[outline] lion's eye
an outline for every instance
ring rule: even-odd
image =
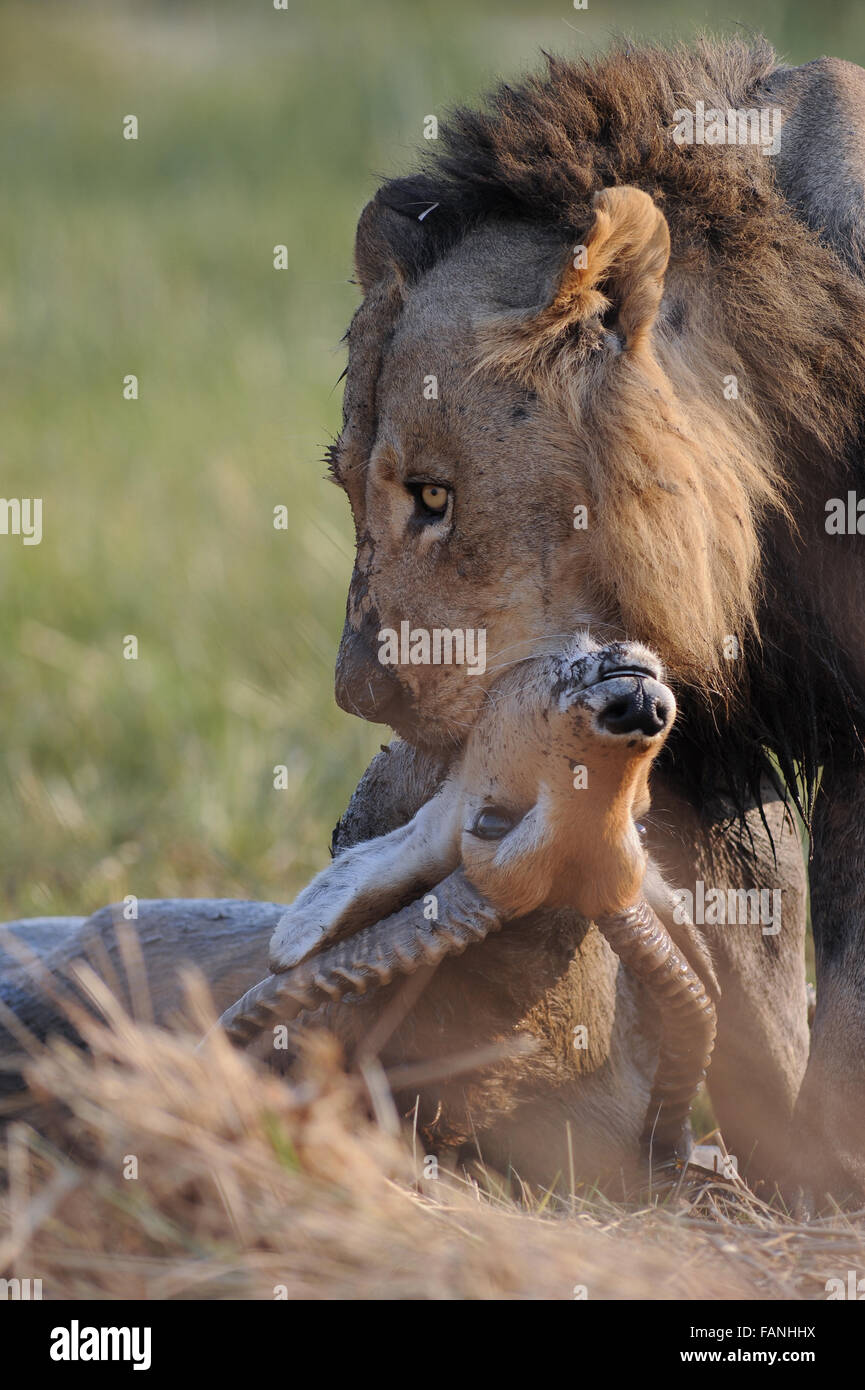
[[[447,490],[437,485],[426,485],[421,490],[420,496],[423,503],[429,510],[436,512],[442,512],[447,505],[448,497]]]
[[[513,827],[515,819],[510,813],[499,807],[485,807],[479,812],[469,832],[479,838],[487,840],[495,840],[503,838]]]
[[[416,483],[407,483],[408,489],[413,496],[420,519],[429,521],[440,519],[447,511],[450,495],[449,489],[442,485],[434,483]]]

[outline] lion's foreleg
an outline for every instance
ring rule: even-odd
[[[787,1168],[792,1114],[809,1053],[804,963],[807,887],[805,864],[797,829],[781,803],[767,788],[764,810],[776,844],[774,854],[756,806],[747,813],[747,827],[732,826],[719,805],[715,813],[697,809],[660,779],[654,785],[649,841],[671,887],[688,890],[697,926],[712,956],[721,991],[718,1009],[718,1031],[708,1084],[714,1110],[730,1152],[736,1154],[744,1177],[777,1182]]]
[[[811,1037],[811,1055],[796,1110],[794,1127],[793,1174],[811,1201],[820,1205],[827,1194],[839,1201],[851,1200],[860,1205],[865,1198],[865,816],[865,770],[857,760],[825,768],[812,826],[811,907],[817,970],[817,1005]]]

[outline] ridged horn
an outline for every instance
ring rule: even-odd
[[[661,1019],[661,1041],[659,1057],[641,1141],[644,1150],[661,1160],[676,1153],[695,1093],[708,1068],[716,1033],[716,1010],[706,988],[677,947],[656,913],[645,900],[626,911],[594,920],[616,954],[644,984],[658,1006]]]
[[[415,901],[390,916],[319,953],[289,971],[269,976],[253,987],[220,1016],[219,1024],[237,1046],[246,1046],[268,1027],[293,1020],[302,1010],[312,1010],[350,994],[362,994],[386,984],[399,975],[410,976],[423,966],[436,965],[447,956],[456,955],[501,927],[502,918],[468,881],[462,870],[455,871],[432,890],[437,900],[438,920],[426,920],[423,901]]]

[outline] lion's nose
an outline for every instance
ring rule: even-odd
[[[609,701],[597,714],[598,725],[606,732],[615,735],[624,735],[638,732],[649,737],[657,736],[669,725],[672,714],[672,705],[666,688],[651,678],[629,677],[625,680],[610,682],[611,688]],[[626,683],[628,688],[621,689]]]
[[[393,726],[403,711],[405,696],[391,668],[382,666],[376,659],[365,632],[354,630],[346,623],[339,649],[335,675],[335,696],[337,704],[347,712],[368,720]]]

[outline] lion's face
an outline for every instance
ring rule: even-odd
[[[351,500],[358,550],[337,666],[337,698],[343,709],[389,725],[414,744],[437,748],[462,742],[496,677],[508,664],[550,651],[580,628],[607,642],[624,636],[652,643],[677,677],[695,681],[719,669],[722,639],[747,624],[755,550],[749,482],[722,413],[693,398],[696,384],[684,349],[659,313],[670,241],[663,217],[647,195],[620,188],[601,194],[577,269],[561,240],[516,222],[483,226],[410,285],[368,228],[359,235],[358,265],[368,295],[351,328],[345,421],[333,472]]]
[[[387,708],[386,721],[411,741],[438,745],[465,732],[484,699],[484,693],[505,664],[535,654],[579,625],[594,625],[603,617],[584,579],[578,534],[573,527],[574,507],[587,505],[586,488],[574,463],[567,420],[520,385],[474,372],[474,338],[465,320],[455,313],[440,314],[434,335],[429,330],[430,306],[427,297],[404,312],[378,381],[377,433],[371,452],[352,455],[350,432],[344,440],[339,473],[350,499],[357,530],[357,560],[349,597],[347,645],[364,648],[352,661],[341,660],[337,694],[344,709],[360,708],[367,718],[378,711],[363,667],[376,666],[372,690],[399,690]],[[566,483],[571,506],[551,506],[552,489]],[[454,635],[448,642],[435,636],[446,629]]]
[[[589,504],[585,481],[575,463],[573,437],[565,413],[516,380],[478,366],[477,324],[499,308],[506,294],[511,304],[531,304],[551,274],[550,248],[514,229],[474,238],[427,277],[403,305],[375,384],[375,440],[356,439],[354,399],[366,386],[349,378],[346,416],[337,472],[351,503],[357,534],[357,556],[337,674],[337,698],[344,709],[387,722],[410,741],[433,746],[462,741],[502,666],[558,645],[579,626],[598,626],[611,617],[593,593],[574,521]],[[464,660],[436,661],[435,632],[462,633]],[[383,633],[405,634],[409,632],[391,664]],[[425,654],[419,633],[430,633],[429,661]],[[454,637],[450,654],[458,658],[460,637]]]

